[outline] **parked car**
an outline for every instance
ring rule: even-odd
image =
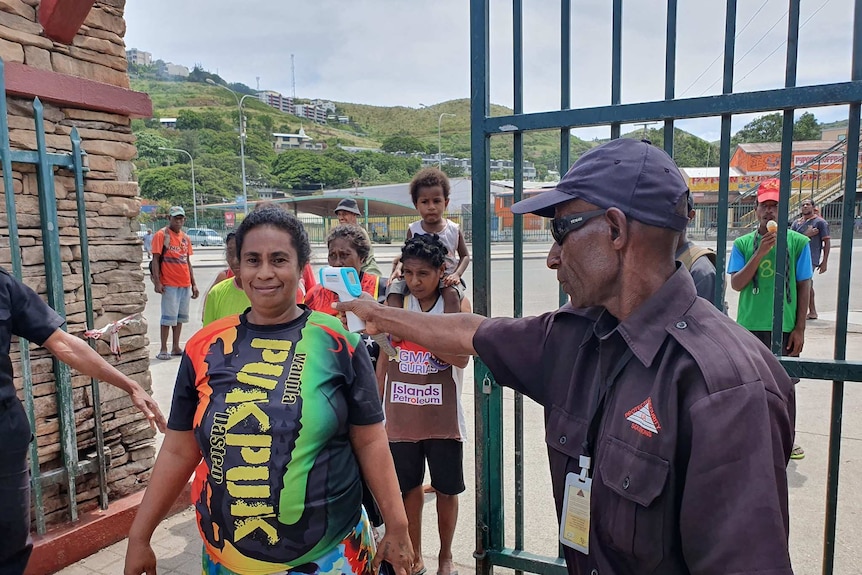
[[[223,247],[225,244],[223,238],[214,230],[206,228],[191,228],[186,232],[190,239],[193,246],[216,246]]]

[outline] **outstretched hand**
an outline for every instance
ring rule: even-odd
[[[373,297],[368,294],[363,292],[360,298],[346,302],[335,302],[331,306],[340,313],[352,312],[365,322],[365,331],[371,336],[382,332],[375,326],[373,318],[375,313],[381,306]]]
[[[160,432],[165,433],[167,428],[166,425],[166,418],[162,413],[156,401],[138,385],[129,392],[132,402],[136,408],[140,410],[146,417],[151,427],[157,428]]]

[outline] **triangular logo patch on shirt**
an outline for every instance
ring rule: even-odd
[[[651,398],[647,398],[644,402],[626,413],[626,419],[632,423],[631,428],[641,434],[647,437],[651,437],[659,432],[661,428],[659,421],[653,409]]]

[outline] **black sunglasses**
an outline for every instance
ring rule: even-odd
[[[591,219],[602,215],[606,213],[605,209],[575,213],[553,219],[551,223],[552,238],[561,246],[567,234],[580,228],[586,224]]]

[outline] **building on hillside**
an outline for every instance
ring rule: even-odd
[[[171,63],[172,62],[165,63],[165,70],[167,75],[171,76],[187,78],[190,74],[189,68],[185,66]]]
[[[350,153],[355,153],[367,151],[371,152],[380,153],[383,151],[379,148],[362,147],[352,146],[347,146],[339,144],[338,147],[343,150]]]
[[[258,92],[257,97],[261,102],[280,111],[291,114],[294,114],[294,105],[293,98],[285,96],[278,92],[270,90],[267,90]]]
[[[442,165],[464,169],[464,175],[471,175],[471,160],[468,158],[458,158],[445,155],[439,158],[437,154],[412,154],[421,159],[423,167],[436,167],[439,161]],[[490,169],[492,173],[499,173],[507,170],[514,171],[514,162],[509,160],[491,160]],[[534,180],[537,176],[537,171],[533,162],[524,161],[523,166],[523,176],[525,180]],[[404,156],[411,155],[398,152],[394,155]]]
[[[151,53],[133,48],[126,50],[126,57],[128,62],[140,66],[150,66],[153,62]]]
[[[286,193],[277,189],[268,187],[260,187],[255,190],[257,194],[258,199],[268,201],[283,199],[287,197]]]
[[[273,133],[274,141],[273,148],[278,153],[293,149],[298,149],[320,151],[324,150],[327,146],[323,143],[315,143],[312,138],[306,135],[303,128],[300,128],[299,132],[295,134],[277,133]]]
[[[296,104],[291,97],[285,96],[278,92],[270,90],[265,90],[257,93],[257,99],[269,106],[286,113],[292,114],[301,118],[305,118],[320,124],[326,124],[328,116],[336,111],[336,107],[334,103],[328,101],[318,100],[314,100],[308,104]],[[341,116],[336,117],[340,123],[349,123],[349,117],[345,116],[343,122]],[[336,116],[331,119],[335,120]]]
[[[177,118],[160,118],[159,121],[161,128],[170,128],[175,129],[177,125]]]
[[[842,127],[838,127],[823,129],[821,132],[821,140],[830,141],[842,141],[846,139],[847,131],[847,125]]]
[[[322,124],[326,124],[327,113],[325,109],[317,107],[311,104],[295,104],[293,114],[299,117],[308,119],[316,123]]]
[[[337,106],[333,102],[319,99],[311,100],[311,105],[315,107],[319,108],[327,112],[335,113],[337,110]]]

